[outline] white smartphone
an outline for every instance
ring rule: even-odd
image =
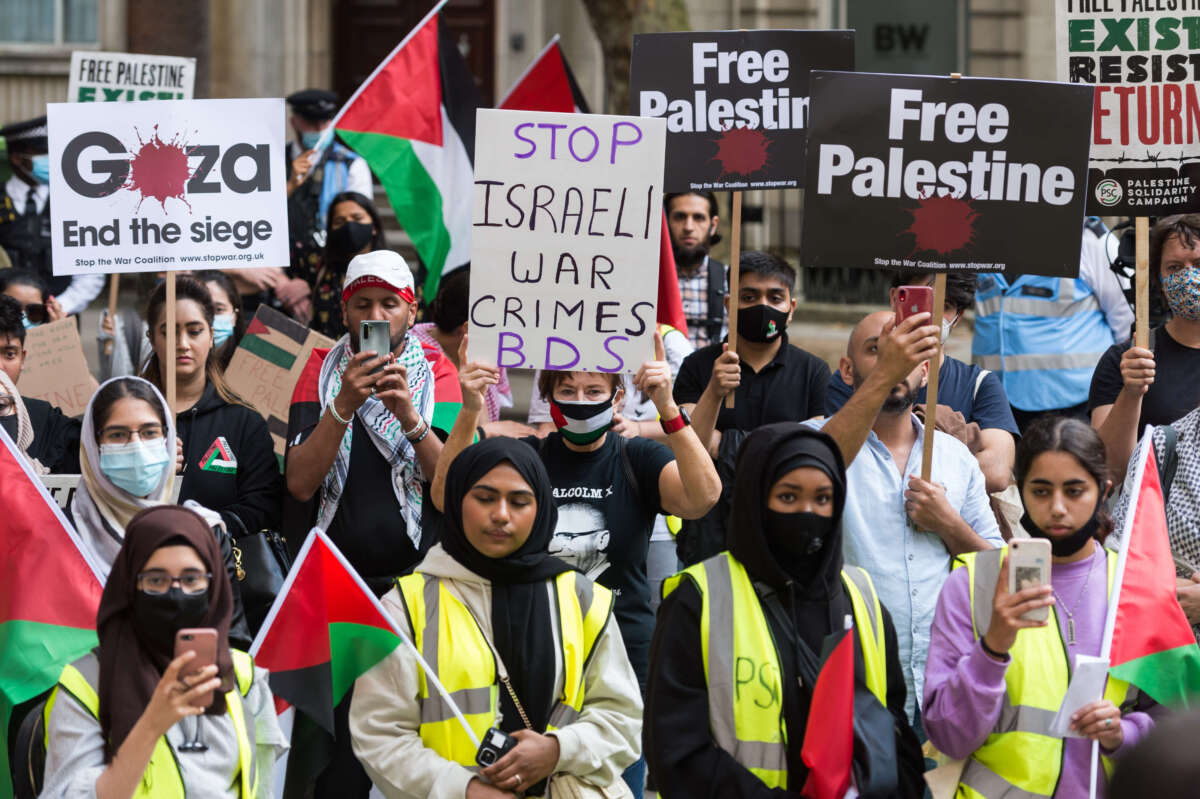
[[[1011,540],[1009,547],[1009,592],[1014,593],[1032,587],[1050,584],[1051,549],[1050,541],[1043,539],[1028,538]],[[1046,621],[1049,617],[1049,607],[1044,607],[1024,613],[1022,618],[1029,620]]]
[[[360,352],[375,351],[378,355],[386,357],[390,352],[390,323],[385,320],[363,320],[360,325]],[[383,370],[383,364],[372,370],[372,375]]]

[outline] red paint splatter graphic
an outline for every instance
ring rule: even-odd
[[[131,159],[129,175],[122,188],[141,193],[138,210],[143,200],[150,198],[158,201],[165,212],[165,199],[177,198],[191,209],[185,198],[185,188],[191,173],[188,163],[188,147],[182,142],[182,134],[178,134],[169,141],[163,141],[158,134],[158,126],[154,125],[154,134],[144,142],[139,131],[138,135],[138,149]]]
[[[962,249],[972,242],[975,234],[974,226],[979,214],[970,204],[969,199],[946,196],[933,196],[919,200],[916,208],[908,210],[912,217],[912,225],[903,232],[913,234],[915,238],[913,253],[924,251],[934,251],[944,256],[954,251]]]
[[[734,127],[725,130],[720,136],[713,140],[717,144],[718,150],[711,160],[718,160],[721,164],[721,177],[737,174],[750,175],[760,170],[768,163],[768,149],[771,143],[766,134],[760,130],[741,127]]]

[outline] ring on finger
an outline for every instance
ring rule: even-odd
[[[520,775],[518,774],[513,776],[514,782],[514,787],[519,787],[522,782]]]
[[[1105,720],[1105,725],[1106,729],[1107,729],[1112,727],[1112,718],[1110,717]]]

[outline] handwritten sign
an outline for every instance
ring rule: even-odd
[[[65,415],[73,417],[82,415],[98,384],[89,371],[74,317],[69,317],[56,322],[35,326],[27,331],[25,345],[27,356],[18,386],[22,396],[42,399],[61,409]]]
[[[651,352],[656,315],[662,184],[664,164],[665,120],[636,117],[483,110],[477,114],[470,320],[470,357],[510,368],[620,372],[635,371]]]
[[[196,65],[196,58],[111,52],[72,51],[67,97],[74,102],[104,102],[150,100],[192,99]]]

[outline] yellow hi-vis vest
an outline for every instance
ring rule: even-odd
[[[239,760],[240,796],[246,799],[258,797],[258,782],[242,699],[250,691],[254,674],[252,656],[237,649],[231,649],[237,687],[225,695],[228,713],[236,730]],[[93,717],[99,719],[99,664],[96,658],[89,655],[65,666],[57,684],[47,700],[44,711],[47,748],[49,744],[50,714],[61,691],[65,692],[90,712]],[[158,739],[133,799],[184,799],[186,792],[176,755],[165,735]]]
[[[493,651],[467,607],[439,578],[418,572],[398,579],[398,588],[406,610],[415,645],[457,705],[479,739],[497,722],[499,683]],[[558,612],[557,638],[561,648],[564,690],[549,715],[547,730],[558,729],[576,720],[585,700],[585,673],[591,654],[611,615],[614,600],[610,591],[573,571],[560,574],[544,583]],[[425,746],[447,759],[474,768],[477,750],[440,694],[431,687],[422,670],[419,677],[420,736]]]
[[[723,552],[667,579],[663,585],[664,598],[672,592],[685,577],[693,581],[702,596],[701,641],[704,670],[708,687],[709,723],[715,742],[771,788],[787,788],[787,730],[783,714],[780,658],[764,613],[752,583],[743,565],[728,552]],[[863,657],[867,687],[885,707],[887,690],[886,659],[881,607],[870,577],[860,568],[848,566],[841,575],[850,598]]]
[[[1054,606],[1047,626],[1019,629],[1005,675],[1006,691],[999,718],[984,744],[969,757],[955,795],[964,799],[1022,799],[1034,797],[1052,797],[1058,785],[1064,752],[1063,739],[1051,732],[1051,724],[1063,702],[1070,679],[1069,660]],[[968,571],[973,633],[978,640],[990,626],[994,594],[1006,547],[958,556]],[[1129,683],[1109,677],[1103,697],[1120,708],[1129,693]],[[1111,593],[1118,553],[1107,552],[1108,589]],[[1111,777],[1112,761],[1103,756],[1104,769]]]

